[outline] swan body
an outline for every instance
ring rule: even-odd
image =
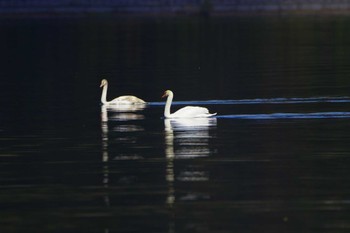
[[[104,78],[101,82],[100,88],[101,87],[103,87],[101,98],[101,103],[105,105],[127,105],[140,104],[144,104],[147,103],[143,100],[135,96],[129,95],[121,96],[114,99],[110,101],[107,101],[106,98],[107,97],[108,81],[105,79]]]
[[[167,96],[166,104],[165,106],[164,113],[164,117],[167,118],[205,118],[210,117],[216,115],[216,113],[209,113],[208,109],[204,107],[192,106],[187,106],[180,109],[173,113],[170,113],[170,109],[173,98],[173,92],[169,90],[168,90],[164,92],[163,98]]]

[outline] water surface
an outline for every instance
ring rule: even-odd
[[[298,17],[294,18],[272,17],[214,18],[208,19],[186,18],[174,19],[154,18],[150,19],[132,18],[89,17],[62,19],[1,19],[0,24],[1,70],[0,101],[2,108],[0,112],[0,218],[1,232],[62,232],[306,232],[348,232],[350,215],[349,188],[350,121],[349,72],[349,19],[345,17]],[[216,118],[208,119],[167,120],[163,118],[164,101],[160,97],[165,89],[172,89],[175,94],[172,111],[187,105],[200,105],[218,113]],[[107,78],[110,84],[108,98],[124,94],[134,94],[150,102],[147,106],[130,109],[101,108],[99,83],[102,78]]]

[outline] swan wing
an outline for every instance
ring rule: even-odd
[[[147,103],[143,100],[135,96],[129,95],[124,95],[126,96],[121,96],[116,98],[111,101],[110,100],[110,104],[143,104]]]
[[[208,109],[204,107],[192,106],[187,106],[178,110],[172,114],[171,113],[171,117],[176,118],[184,118],[189,117],[187,118],[202,117],[209,117],[214,115],[217,113],[212,114],[208,112],[210,111]]]

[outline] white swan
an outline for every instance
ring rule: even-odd
[[[216,115],[216,113],[209,113],[208,109],[204,107],[192,106],[187,106],[182,108],[171,114],[170,111],[171,104],[173,99],[173,92],[169,90],[168,90],[166,91],[165,91],[162,97],[163,98],[167,96],[167,99],[164,111],[164,117],[167,118],[205,118],[210,117]]]
[[[129,95],[121,96],[114,99],[110,101],[107,101],[106,98],[107,97],[108,81],[105,79],[104,78],[101,82],[100,88],[101,87],[103,87],[101,98],[101,103],[105,105],[116,105],[121,104],[121,105],[125,104],[126,105],[140,104],[144,104],[147,103],[143,100],[135,96]]]

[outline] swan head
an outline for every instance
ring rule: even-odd
[[[173,94],[174,93],[170,90],[166,90],[162,96],[162,98],[166,97]]]
[[[108,83],[106,79],[102,79],[100,86],[101,87],[106,86]]]

